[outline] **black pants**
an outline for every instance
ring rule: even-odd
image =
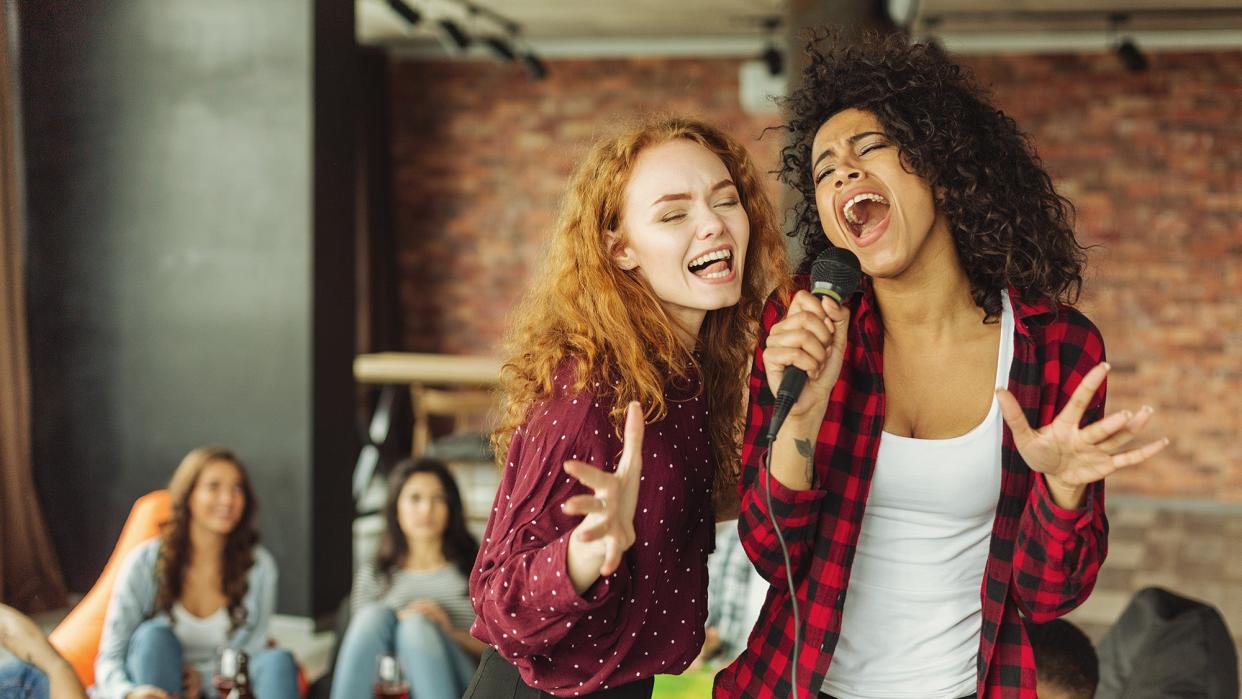
[[[523,682],[517,669],[509,663],[490,646],[483,654],[478,668],[462,699],[556,699],[553,695],[530,687]],[[654,678],[647,678],[635,682],[581,696],[585,699],[650,699],[653,690]]]

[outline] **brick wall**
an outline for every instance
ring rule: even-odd
[[[753,118],[741,112],[737,98],[738,60],[613,60],[552,62],[548,79],[533,83],[514,67],[482,62],[396,62],[391,77],[394,185],[405,346],[409,350],[483,354],[496,346],[506,316],[541,257],[541,245],[555,223],[558,206],[571,169],[593,139],[621,118],[643,112],[662,111],[705,118],[751,145],[764,170],[772,170],[781,139],[775,132],[757,144],[756,137],[779,117]]]
[[[997,102],[1030,133],[1060,189],[1077,204],[1080,238],[1094,247],[1082,309],[1102,328],[1115,369],[1110,398],[1112,407],[1157,406],[1156,427],[1175,441],[1156,461],[1110,479],[1111,491],[1242,502],[1242,179],[1242,52],[1152,53],[1149,73],[1128,74],[1112,54],[967,57],[984,83],[993,86]],[[509,67],[486,63],[396,62],[392,72],[393,153],[405,346],[409,350],[476,353],[493,350],[507,311],[539,258],[540,242],[552,223],[565,179],[584,145],[612,115],[657,108],[711,119],[748,143],[766,170],[773,165],[780,134],[754,140],[774,120],[742,114],[736,100],[737,60],[552,61],[549,80],[532,83]]]
[[[993,86],[998,103],[1030,133],[1058,186],[1078,207],[1077,229],[1083,242],[1094,246],[1082,308],[1102,330],[1115,371],[1111,384],[1110,406],[1136,408],[1145,401],[1157,407],[1157,426],[1175,440],[1156,461],[1110,479],[1114,491],[1242,501],[1242,277],[1242,51],[1211,53],[1151,53],[1151,70],[1138,75],[1125,72],[1113,54],[971,58],[982,81]]]

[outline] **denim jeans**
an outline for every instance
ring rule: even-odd
[[[182,648],[166,617],[156,617],[148,620],[139,625],[130,639],[126,659],[126,669],[131,681],[137,685],[152,685],[170,693],[180,694],[182,686]],[[298,667],[288,650],[268,647],[250,660],[250,679],[256,695],[265,699],[298,699]],[[214,699],[216,695],[210,672],[201,677],[203,696],[208,699]]]
[[[418,699],[460,699],[475,670],[475,661],[451,638],[432,622],[416,614],[399,621],[393,609],[378,604],[363,607],[352,618],[342,640],[335,667],[331,690],[331,699],[354,699],[371,696],[376,679],[377,657],[384,654],[396,654],[413,695]]]
[[[48,699],[49,693],[49,683],[45,674],[33,666],[15,659],[11,659],[0,662],[0,699]]]

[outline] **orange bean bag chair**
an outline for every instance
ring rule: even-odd
[[[49,641],[73,667],[83,686],[90,687],[94,682],[94,663],[97,654],[106,612],[121,564],[127,554],[140,544],[159,535],[161,526],[171,517],[171,500],[167,490],[156,490],[136,500],[125,523],[117,543],[100,577],[91,589],[49,636]]]
[[[171,499],[167,490],[157,490],[140,497],[136,500],[124,525],[117,543],[100,577],[91,589],[49,636],[49,642],[71,665],[85,688],[94,685],[94,664],[97,655],[107,608],[122,561],[138,545],[159,535],[162,527],[171,517]],[[308,682],[299,663],[299,687],[301,695],[305,697]]]

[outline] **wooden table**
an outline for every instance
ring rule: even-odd
[[[479,387],[491,387],[497,385],[502,362],[498,358],[468,355],[387,352],[360,355],[355,358],[353,368],[355,378],[359,383],[378,384],[464,385]]]
[[[432,415],[448,415],[460,420],[472,414],[484,413],[496,404],[491,390],[498,384],[502,360],[487,356],[389,352],[356,356],[354,363],[354,376],[360,384],[408,384],[414,417],[414,431],[411,452],[413,456],[421,455],[428,445],[430,436],[429,420]]]

